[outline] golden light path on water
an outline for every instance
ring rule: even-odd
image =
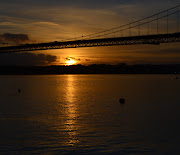
[[[53,124],[51,121],[53,128],[53,130],[56,130],[56,137],[60,137],[61,141],[60,139],[59,143],[60,144],[65,147],[70,146],[75,146],[80,143],[78,136],[79,136],[79,131],[80,125],[78,121],[78,117],[80,112],[79,110],[79,106],[77,100],[77,81],[76,76],[72,75],[67,75],[63,76],[63,75],[57,79],[56,86],[56,91],[54,92],[55,94],[58,99],[56,107],[57,112],[56,110],[55,122]]]
[[[66,122],[64,123],[65,125],[66,130],[68,134],[67,141],[66,140],[66,145],[70,145],[72,146],[78,143],[77,135],[78,127],[76,124],[77,113],[78,113],[77,105],[75,97],[76,92],[75,83],[75,77],[71,75],[68,75],[67,79],[66,96],[66,100],[67,102],[65,110]]]

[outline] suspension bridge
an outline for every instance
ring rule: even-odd
[[[95,33],[70,39],[63,41],[56,41],[47,43],[25,44],[21,45],[13,46],[0,47],[0,53],[8,53],[15,52],[32,51],[41,50],[58,49],[71,48],[88,47],[107,46],[126,45],[147,44],[158,45],[164,43],[169,43],[180,42],[180,5],[176,6],[168,9],[157,13],[139,20],[123,25],[102,31]]]

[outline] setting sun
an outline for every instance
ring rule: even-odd
[[[66,65],[73,65],[77,62],[76,61],[71,59],[72,60],[67,60],[66,63]]]

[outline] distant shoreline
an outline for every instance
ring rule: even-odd
[[[0,76],[6,76],[10,75],[14,76],[18,75],[16,76],[20,75],[24,76],[28,76],[33,75],[31,76],[36,75],[176,75],[174,74],[169,74],[163,73],[165,74],[161,73],[132,73],[124,74],[126,73],[118,74],[114,74],[116,73],[110,74],[106,73],[108,74],[99,73],[91,74],[86,73],[88,74],[84,73],[82,74],[78,74],[72,73],[74,74],[69,73],[67,74],[0,74]]]
[[[98,64],[100,65],[95,64],[94,65],[86,66],[81,65],[63,66],[0,66],[0,75],[58,75],[77,74],[176,74],[180,74],[180,64],[156,65],[145,64],[133,65],[120,64],[118,65],[114,65]]]

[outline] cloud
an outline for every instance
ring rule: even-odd
[[[17,34],[7,33],[3,33],[5,34],[0,34],[0,43],[6,42],[11,43],[22,43],[30,41],[29,40],[29,38],[27,34]]]
[[[122,1],[116,0],[90,0],[75,0],[65,0],[67,1],[59,0],[36,0],[38,1],[28,0],[25,1],[21,0],[8,0],[0,2],[1,7],[0,16],[0,26],[1,32],[19,33],[26,34],[26,33],[30,34],[33,39],[41,41],[47,41],[64,40],[83,36],[100,31],[115,27],[131,22],[158,12],[178,4],[178,0],[171,0],[166,1],[160,0],[156,0],[156,3],[153,3],[154,0],[150,1],[146,1],[140,0],[139,1],[131,0]],[[116,33],[116,36],[121,35]],[[107,37],[113,37],[111,35]]]
[[[73,57],[69,57],[69,56],[64,59],[66,60],[70,60],[81,61],[81,59]]]
[[[13,53],[9,54],[1,54],[0,59],[0,65],[21,65],[28,66],[45,65],[50,65],[56,62],[57,58],[56,56],[50,55],[41,54],[25,53]]]

